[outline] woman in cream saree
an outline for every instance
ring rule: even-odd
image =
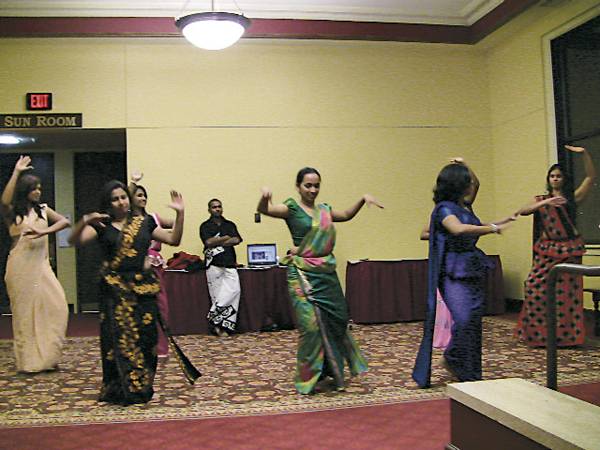
[[[68,312],[65,294],[49,263],[48,252],[48,235],[69,226],[68,220],[45,205],[40,203],[41,187],[39,178],[22,172],[31,169],[30,158],[26,156],[20,158],[16,165],[12,176],[2,194],[2,207],[12,241],[12,245],[7,262],[5,280],[11,307],[16,371],[31,373],[55,369],[60,361],[67,328]]]

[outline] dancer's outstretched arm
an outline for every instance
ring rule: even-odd
[[[508,225],[507,223],[501,224],[489,223],[491,224],[480,225],[464,224],[454,215],[449,215],[442,220],[442,224],[452,235],[468,235],[481,236],[495,233],[500,234]]]
[[[516,214],[525,216],[533,213],[543,206],[547,205],[554,206],[564,205],[568,201],[563,197],[551,197],[543,200],[538,200],[534,198],[533,201],[525,205],[518,210]]]
[[[272,217],[284,219],[288,217],[289,213],[288,207],[284,204],[272,204],[272,193],[271,189],[267,187],[263,187],[261,190],[261,196],[259,202],[257,206],[257,211],[262,214]]]
[[[383,209],[384,207],[379,201],[369,194],[365,194],[358,202],[349,208],[343,211],[338,211],[332,210],[332,218],[334,222],[341,222],[348,221],[355,217],[356,215],[365,204],[369,207],[372,205],[378,206],[376,207]]]
[[[511,222],[516,221],[519,215],[519,211],[517,211],[511,215],[495,221],[492,222],[497,225],[506,224]]]

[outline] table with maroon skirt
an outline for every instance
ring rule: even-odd
[[[281,267],[274,267],[265,269],[238,269],[241,289],[241,294],[237,324],[237,332],[245,332],[276,329],[289,329],[294,328],[294,312],[289,297],[287,288],[286,269]],[[169,326],[172,334],[210,334],[207,316],[211,303],[208,291],[205,270],[195,272],[165,271],[163,284],[167,294],[169,306]]]
[[[357,323],[386,323],[403,321],[424,320],[427,300],[428,270],[428,260],[402,260],[388,261],[366,260],[348,263],[346,275],[346,297],[349,307],[352,320]],[[495,267],[488,272],[486,282],[486,307],[485,314],[501,314],[505,312],[505,301],[503,293],[502,267],[499,255],[489,255]]]
[[[357,323],[386,323],[424,319],[427,296],[427,260],[413,260],[383,261],[367,260],[348,264],[346,276],[346,296],[352,320]],[[286,267],[275,267],[266,269],[238,269],[241,288],[241,297],[238,315],[237,332],[244,332],[274,329],[290,329],[295,327],[295,317],[287,288]],[[173,334],[209,334],[209,325],[206,317],[211,305],[205,274],[203,270],[196,272],[165,271],[164,284],[169,304],[169,326]],[[490,256],[495,268],[488,273],[486,284],[486,314],[502,314],[505,310],[502,282],[502,270],[500,257]]]

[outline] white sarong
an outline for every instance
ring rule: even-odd
[[[231,331],[235,331],[241,292],[239,278],[236,268],[229,268],[218,267],[210,265],[206,271],[208,288],[212,304],[207,317],[212,324]]]

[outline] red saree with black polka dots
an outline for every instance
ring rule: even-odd
[[[550,206],[546,205],[535,212],[534,225],[539,232],[539,236],[533,247],[533,265],[525,283],[524,301],[515,332],[516,336],[530,346],[535,347],[545,346],[547,337],[546,322],[547,276],[552,267],[560,263],[581,263],[585,248],[583,240],[577,231],[564,206]],[[585,339],[583,304],[582,277],[569,274],[560,274],[557,280],[556,287],[557,327],[557,346],[571,346],[583,344]],[[536,202],[545,199],[550,195],[536,196]]]

